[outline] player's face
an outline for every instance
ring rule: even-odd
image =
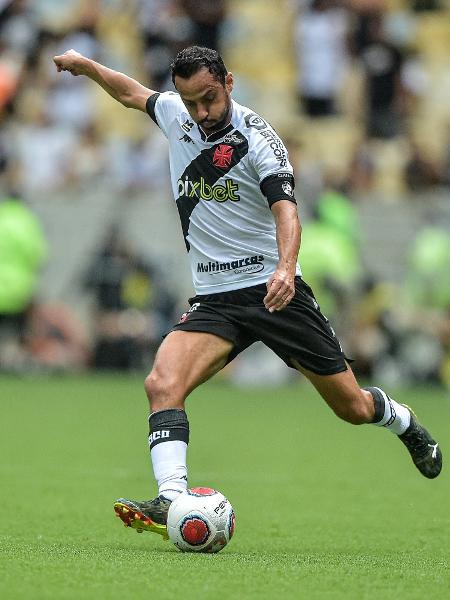
[[[176,76],[175,81],[175,85],[192,119],[204,129],[208,134],[224,127],[231,117],[230,113],[231,99],[230,95],[233,87],[233,77],[231,73],[228,73],[225,80],[225,86],[212,75],[206,67],[205,67],[187,79]]]

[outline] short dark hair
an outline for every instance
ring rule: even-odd
[[[227,73],[228,72],[221,56],[217,51],[209,48],[197,46],[193,46],[184,49],[178,53],[171,65],[172,81],[175,86],[175,75],[186,80],[203,68],[207,68],[210,73],[224,86]]]

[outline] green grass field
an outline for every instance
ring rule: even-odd
[[[236,534],[228,547],[218,555],[183,554],[157,536],[124,528],[111,510],[114,499],[122,495],[143,500],[156,494],[147,447],[147,408],[140,378],[98,376],[90,378],[19,379],[0,377],[1,427],[0,437],[2,505],[0,527],[0,598],[9,599],[202,599],[210,596],[225,599],[389,599],[450,598],[450,470],[446,465],[439,479],[428,482],[416,470],[402,445],[389,432],[368,426],[354,427],[337,420],[309,386],[301,382],[286,388],[242,390],[220,382],[207,384],[193,394],[188,405],[191,427],[190,484],[216,487],[228,496],[236,511]],[[409,402],[441,443],[445,460],[450,454],[450,397],[443,392],[423,389],[396,394],[397,400]]]

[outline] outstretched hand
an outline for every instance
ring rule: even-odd
[[[84,74],[84,65],[85,57],[77,51],[71,49],[62,54],[63,55],[54,56],[53,60],[57,68],[57,72],[67,71],[76,76]]]

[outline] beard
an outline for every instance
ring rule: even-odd
[[[228,124],[231,119],[231,99],[228,95],[226,102],[226,106],[223,112],[218,121],[214,123],[210,126],[204,125],[204,121],[199,124],[202,128],[206,130],[210,133],[221,130]]]

